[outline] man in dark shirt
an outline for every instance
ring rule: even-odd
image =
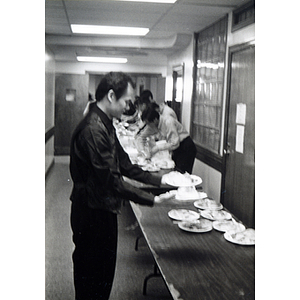
[[[85,300],[108,299],[110,294],[115,270],[117,246],[117,217],[123,200],[131,200],[138,203],[151,206],[164,200],[166,195],[155,196],[132,186],[123,180],[122,175],[143,182],[159,186],[164,181],[164,177],[157,177],[142,170],[137,165],[132,165],[128,156],[119,143],[112,122],[113,117],[119,118],[125,110],[128,100],[134,100],[134,83],[128,75],[120,72],[111,72],[102,79],[96,91],[96,102],[91,104],[87,114],[77,127],[72,135],[70,155],[70,171],[73,182],[73,188],[70,198],[72,202],[71,215],[71,224],[75,249],[73,253],[73,265],[75,292],[75,300]]]

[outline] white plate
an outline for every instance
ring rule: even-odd
[[[144,167],[147,165],[147,161],[145,160],[141,160],[137,159],[137,163],[139,165],[137,166]]]
[[[193,201],[196,199],[185,198],[187,197],[180,197],[182,196],[178,195],[178,191],[176,190],[171,190],[168,192],[172,194],[173,195],[174,195],[175,198],[173,199],[180,201]]]
[[[232,231],[236,232],[240,232],[245,230],[246,229],[244,225],[240,223],[236,223],[231,220],[224,220],[222,221],[214,221],[213,224],[212,223],[214,229],[223,232]]]
[[[207,219],[214,221],[219,220],[217,221],[224,220],[230,220],[232,218],[231,214],[223,210],[204,210],[200,212],[201,216]]]
[[[172,210],[168,212],[168,216],[173,219],[175,220],[182,221],[191,221],[199,219],[200,216],[199,213],[196,212],[191,210],[183,209],[172,209]]]
[[[207,194],[204,192],[198,192],[199,194],[199,199],[202,199],[207,198]]]
[[[174,171],[167,174],[166,173],[165,179],[166,183],[172,186],[179,187],[185,187],[194,186],[198,185],[202,183],[202,179],[199,176],[195,175],[189,175],[189,176],[191,180],[190,182],[185,182],[187,181],[184,176],[184,174],[182,174],[176,171]]]
[[[172,165],[168,165],[170,166],[161,166],[159,167],[163,170],[170,170],[174,168],[174,166]]]
[[[194,186],[191,186],[187,187],[179,187],[175,196],[175,199],[178,200],[184,201],[189,200],[195,200],[199,199],[199,195],[195,187]]]
[[[186,231],[190,232],[199,233],[208,232],[212,230],[212,225],[210,221],[208,220],[202,219],[191,222],[182,222],[178,223],[178,227],[183,230]]]
[[[154,165],[148,164],[144,166],[141,168],[145,171],[153,172],[157,172],[160,171],[160,168]]]
[[[165,170],[169,169],[173,169],[175,166],[175,164],[173,160],[167,160],[163,161],[157,161],[156,160],[155,165],[161,169],[165,169]]]
[[[221,210],[223,207],[224,206],[220,203],[216,203],[216,201],[205,198],[207,199],[201,199],[197,201],[194,202],[194,206],[197,208],[201,209],[216,210]]]
[[[255,230],[251,228],[249,228],[241,232],[239,232],[229,231],[224,233],[224,238],[228,241],[235,244],[242,245],[255,245]]]
[[[199,196],[194,195],[188,196],[182,196],[178,194],[178,191],[175,196],[175,199],[181,201],[193,201],[199,198],[197,197]]]

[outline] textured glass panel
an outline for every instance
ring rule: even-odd
[[[195,83],[195,91],[193,100],[192,123],[192,137],[195,143],[219,155],[220,149],[222,106],[224,83],[224,68],[227,30],[227,16],[199,33],[198,32],[196,43],[197,47],[195,61],[197,68]]]

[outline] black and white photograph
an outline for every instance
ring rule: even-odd
[[[177,300],[214,299],[255,299],[255,2],[241,0],[97,1],[45,0],[45,264],[45,300],[106,300],[171,299]]]
[[[3,101],[4,115],[13,109],[20,113],[20,117],[5,119],[3,147],[17,164],[8,167],[4,174],[9,200],[5,197],[3,236],[5,268],[4,276],[12,283],[5,288],[5,299],[86,300],[209,300],[297,299],[290,295],[297,285],[297,275],[291,275],[286,288],[281,277],[287,279],[288,268],[297,264],[292,254],[298,251],[294,239],[286,236],[293,224],[283,221],[284,216],[297,221],[297,210],[292,201],[299,196],[291,193],[293,187],[299,186],[299,167],[295,165],[298,145],[294,145],[297,135],[280,126],[288,123],[291,130],[298,128],[295,101],[298,93],[292,93],[299,70],[293,63],[298,57],[290,53],[296,49],[297,35],[283,25],[296,20],[294,5],[288,6],[293,16],[285,19],[277,3],[271,2],[265,7],[255,6],[255,0],[46,0],[27,5],[25,0],[18,9],[18,28],[4,24],[14,46],[6,49],[14,58],[14,65],[8,60],[10,72],[4,72],[10,83],[6,88],[9,94]],[[287,173],[279,168],[290,163],[297,174],[287,181]],[[256,27],[257,15],[265,27]],[[263,52],[260,42],[272,46]],[[29,143],[28,133],[32,133],[30,140],[38,140],[37,145]],[[16,143],[6,143],[8,134]],[[5,229],[10,224],[15,225],[10,233]],[[9,124],[18,123],[13,133]],[[297,72],[291,76],[290,67]],[[289,116],[283,122],[281,115]],[[288,248],[285,254],[280,247]],[[18,61],[25,61],[24,68]]]

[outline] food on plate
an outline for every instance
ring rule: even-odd
[[[191,229],[202,229],[208,227],[207,225],[203,225],[203,223],[197,223],[185,222],[184,224],[183,222],[183,227],[185,227]]]
[[[227,220],[231,219],[231,214],[223,210],[204,210],[202,211],[201,212],[201,216],[202,216],[211,220]]]
[[[199,215],[197,212],[185,209],[172,209],[172,210],[168,212],[169,217],[176,220],[183,220],[187,221],[190,220],[194,220],[199,219]]]
[[[198,195],[199,193],[199,198],[202,199],[207,198],[207,194],[204,192],[199,192]]]
[[[167,150],[162,150],[160,151],[159,151],[153,155],[151,159],[155,160],[156,161],[172,160],[171,157],[171,155],[169,151]],[[156,144],[158,143],[157,141]]]
[[[200,219],[200,220],[180,222],[178,225],[180,229],[191,232],[206,232],[212,230],[212,225],[210,221],[202,219]]]
[[[162,200],[169,200],[174,198],[175,197],[174,192],[173,194],[170,190],[169,192],[163,193],[159,195],[159,198]]]
[[[182,222],[182,226],[190,229],[203,229],[209,227],[211,227],[211,225],[209,221],[205,220],[202,219],[202,220],[197,221],[193,222]],[[205,222],[206,221],[208,222]]]
[[[168,173],[166,177],[166,182],[171,185],[176,186],[193,186],[201,183],[202,181],[200,177],[193,175],[191,175],[188,173],[187,172],[183,174],[177,171],[173,171],[169,173]]]
[[[155,196],[154,201],[156,203],[160,203],[166,200],[169,200],[174,198],[175,196],[174,194],[170,192],[165,192],[167,193],[163,193],[157,196]]]
[[[168,177],[170,181],[176,183],[180,186],[181,184],[186,185],[192,184],[192,180],[190,176],[191,175],[187,173],[183,174],[177,171],[173,171],[168,174]]]
[[[213,224],[213,228],[219,231],[225,232],[230,231],[239,232],[245,230],[245,226],[244,225],[240,223],[234,222],[231,220],[225,220],[221,221],[214,221]]]
[[[228,238],[227,239],[229,238],[230,241],[236,243],[244,245],[251,245],[255,244],[255,230],[251,228],[249,228],[241,232],[232,232],[230,231],[225,233]]]
[[[179,187],[177,191],[176,198],[178,200],[191,200],[198,199],[199,197],[198,193],[194,186],[190,186],[186,187]]]
[[[173,160],[167,159],[163,159],[165,160],[155,160],[155,165],[162,169],[171,169],[175,167],[175,164]]]
[[[223,205],[219,203],[212,199],[206,198],[205,199],[201,199],[195,202],[194,205],[196,207],[202,209],[215,210],[219,210],[223,208]]]
[[[147,165],[147,161],[144,157],[140,156],[138,156],[137,159],[137,164],[140,166],[146,166]]]
[[[161,169],[155,165],[151,163],[147,163],[146,165],[141,168],[145,171],[153,172],[157,172]]]
[[[231,216],[228,212],[221,210],[219,211],[212,211],[211,213],[214,219],[219,220],[227,219],[229,218],[230,220]]]
[[[205,199],[206,206],[212,209],[215,208],[219,207],[221,205],[215,201],[216,200],[210,199]]]

